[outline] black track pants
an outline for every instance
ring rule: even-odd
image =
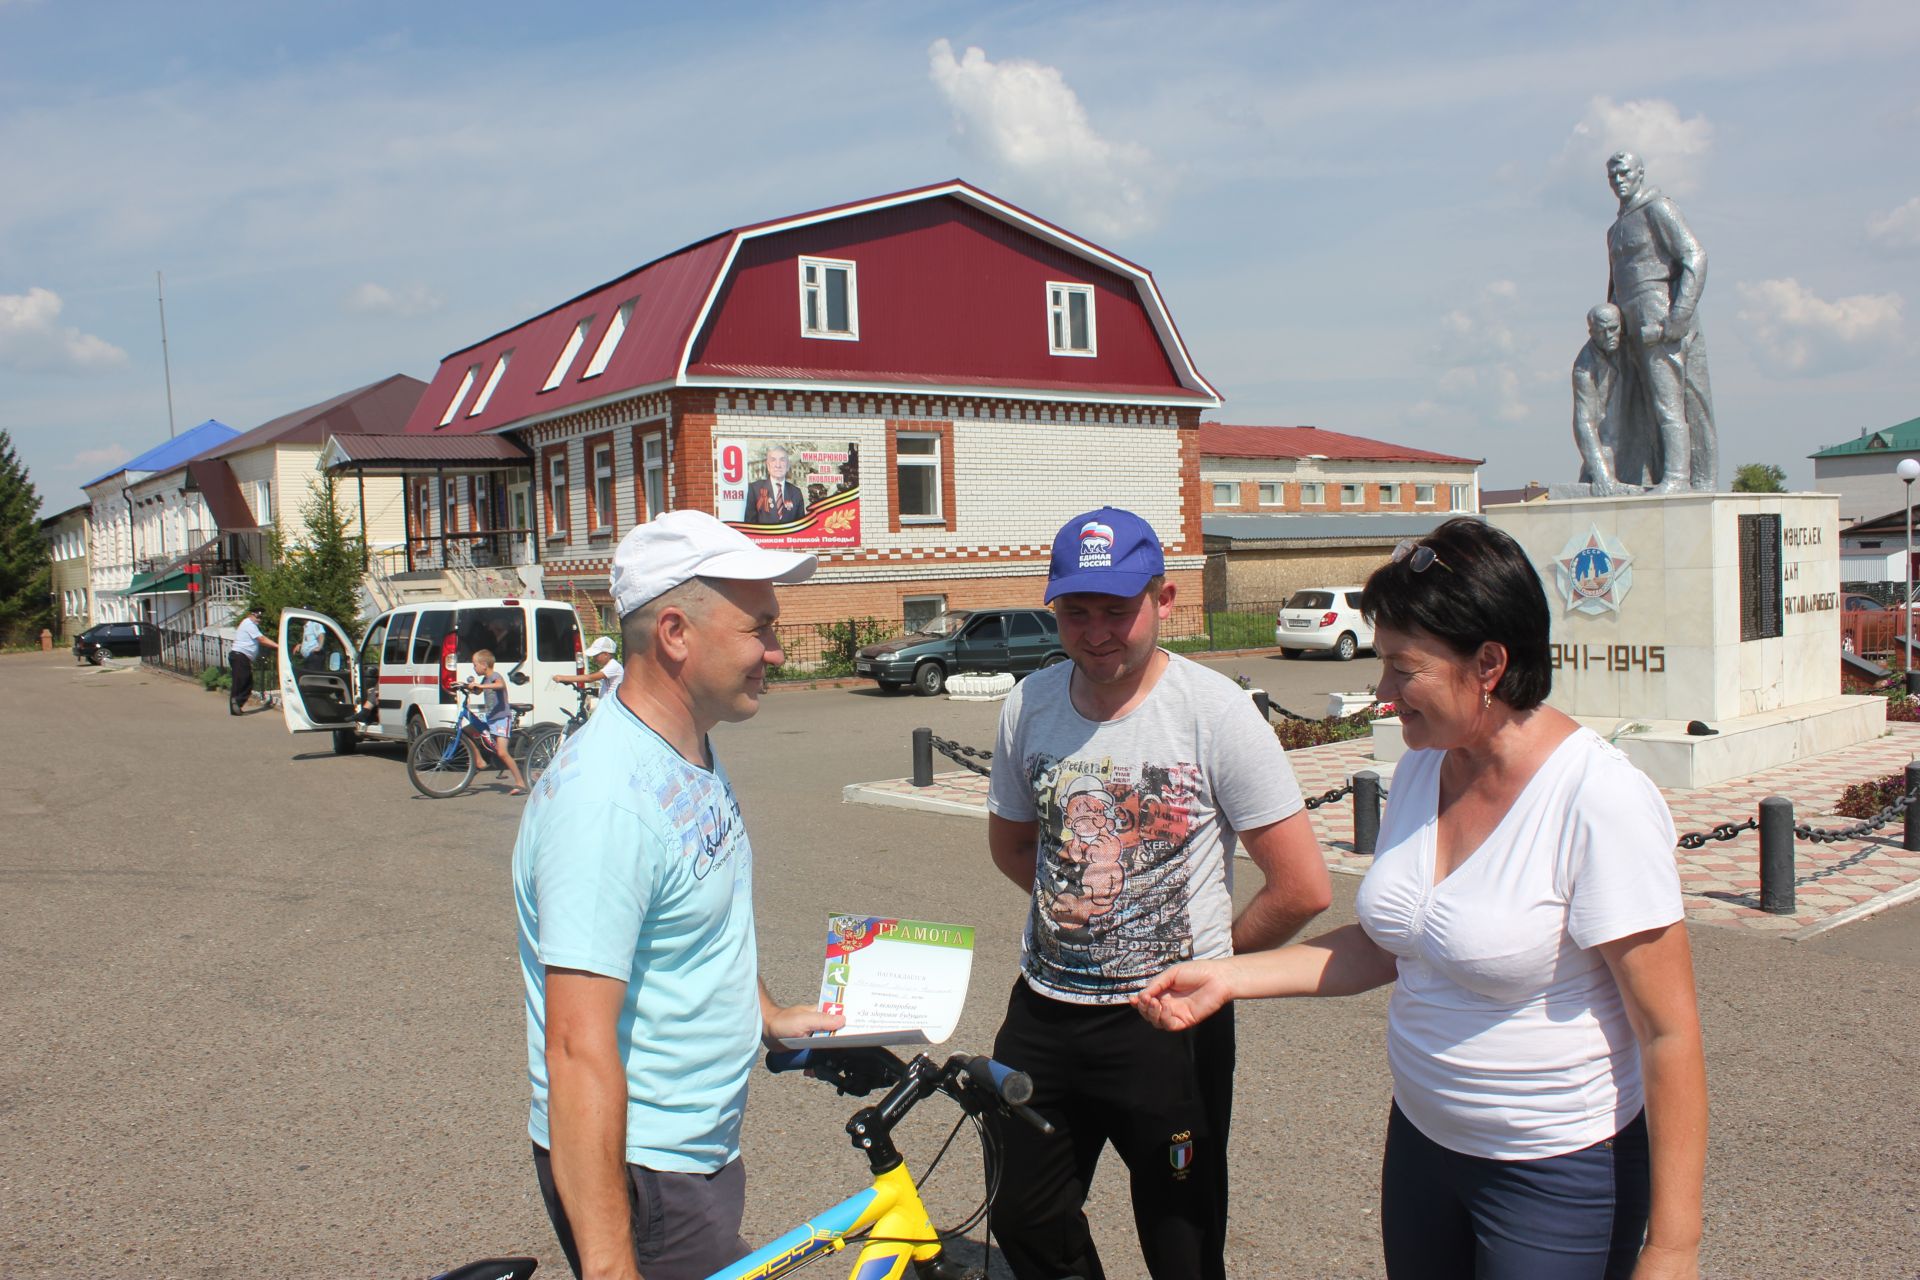
[[[1227,1207],[1227,1149],[1235,1048],[1231,1006],[1191,1031],[1170,1034],[1153,1028],[1128,1005],[1076,1005],[1041,996],[1017,980],[993,1057],[1033,1077],[1035,1107],[1057,1130],[1048,1137],[1018,1119],[1001,1124],[1006,1159],[991,1225],[1018,1280],[1104,1280],[1083,1208],[1101,1150],[1110,1142],[1129,1169],[1135,1224],[1148,1271],[1155,1280],[1223,1280]]]

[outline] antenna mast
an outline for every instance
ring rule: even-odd
[[[166,330],[162,273],[156,270],[156,286],[159,308],[160,329],[163,357],[163,368],[165,375],[170,439],[174,437],[175,431],[174,411],[171,393],[170,365]]]

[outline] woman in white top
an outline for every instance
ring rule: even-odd
[[[1183,1029],[1237,998],[1351,994],[1395,982],[1387,1023],[1394,1092],[1382,1178],[1382,1234],[1390,1280],[1663,1280],[1696,1277],[1707,1114],[1703,1052],[1668,809],[1653,784],[1601,738],[1548,706],[1550,614],[1538,577],[1514,540],[1479,521],[1458,519],[1401,548],[1369,580],[1362,600],[1384,668],[1377,696],[1396,705],[1409,751],[1396,770],[1374,864],[1357,895],[1358,922],[1293,947],[1172,967],[1134,1000],[1156,1026]]]

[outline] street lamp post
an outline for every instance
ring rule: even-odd
[[[1902,651],[1903,667],[1912,667],[1913,553],[1913,511],[1912,488],[1914,481],[1920,477],[1920,460],[1910,457],[1901,460],[1895,471],[1905,486],[1906,538],[1904,573],[1905,591],[1901,605],[1903,644]]]

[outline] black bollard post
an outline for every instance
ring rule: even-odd
[[[1760,800],[1759,807],[1761,910],[1771,914],[1792,914],[1795,909],[1794,868],[1794,824],[1792,802],[1786,798],[1775,796]]]
[[[912,736],[912,784],[917,787],[932,786],[934,781],[933,764],[932,730],[928,726],[913,729]]]
[[[1920,851],[1920,801],[1906,809],[1902,846],[1905,851]],[[1912,793],[1920,783],[1920,760],[1915,760],[1906,765],[1903,783],[1905,792]]]
[[[1265,690],[1254,690],[1251,696],[1263,719],[1270,719],[1270,698]]]
[[[1369,856],[1374,854],[1378,836],[1380,813],[1380,778],[1373,771],[1363,771],[1353,776],[1352,785],[1354,848],[1356,853]]]

